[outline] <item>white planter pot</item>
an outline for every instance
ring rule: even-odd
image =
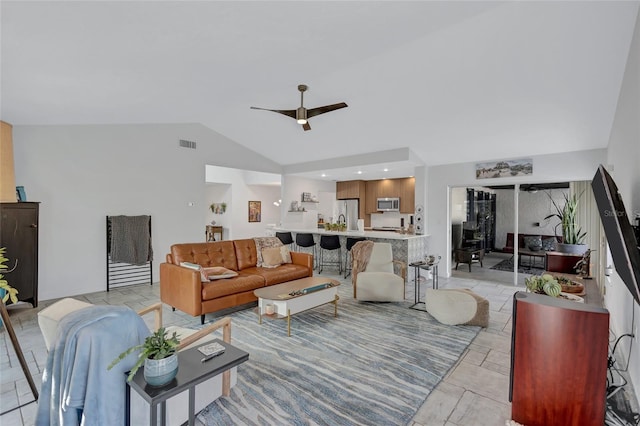
[[[175,353],[163,359],[157,360],[146,358],[144,365],[144,378],[147,383],[152,386],[162,386],[174,379],[178,371],[178,355]]]
[[[586,252],[588,248],[588,244],[573,244],[557,243],[557,251],[564,253],[578,255],[582,255]]]

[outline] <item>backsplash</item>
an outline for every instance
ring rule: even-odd
[[[371,214],[371,227],[401,227],[401,218],[404,218],[404,222],[405,228],[409,226],[410,222],[410,214],[402,214],[398,212],[385,212],[383,213],[375,214]]]

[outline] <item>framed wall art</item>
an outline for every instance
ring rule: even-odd
[[[248,221],[251,222],[261,222],[261,201],[249,201],[248,204]]]
[[[476,164],[476,179],[499,178],[520,176],[531,175],[533,172],[533,160],[529,157],[520,159],[497,161]]]

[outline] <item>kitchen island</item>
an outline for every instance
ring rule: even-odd
[[[404,262],[408,265],[413,262],[423,260],[428,253],[428,241],[429,235],[402,234],[397,232],[385,231],[330,231],[322,229],[304,229],[282,228],[272,228],[274,237],[276,232],[291,232],[294,240],[297,233],[310,233],[314,235],[314,239],[318,245],[319,243],[321,235],[338,235],[343,249],[343,257],[342,261],[344,262],[344,254],[346,250],[346,239],[349,237],[362,237],[375,242],[386,242],[391,244],[393,253],[394,259]]]

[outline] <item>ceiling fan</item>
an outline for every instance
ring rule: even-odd
[[[251,109],[271,111],[288,116],[297,120],[298,123],[302,125],[302,128],[306,131],[311,130],[308,119],[315,116],[343,108],[349,106],[344,102],[308,109],[304,108],[303,101],[304,92],[308,89],[308,85],[301,84],[297,86],[301,94],[301,105],[299,108],[291,110],[278,110],[255,107],[250,107]]]

